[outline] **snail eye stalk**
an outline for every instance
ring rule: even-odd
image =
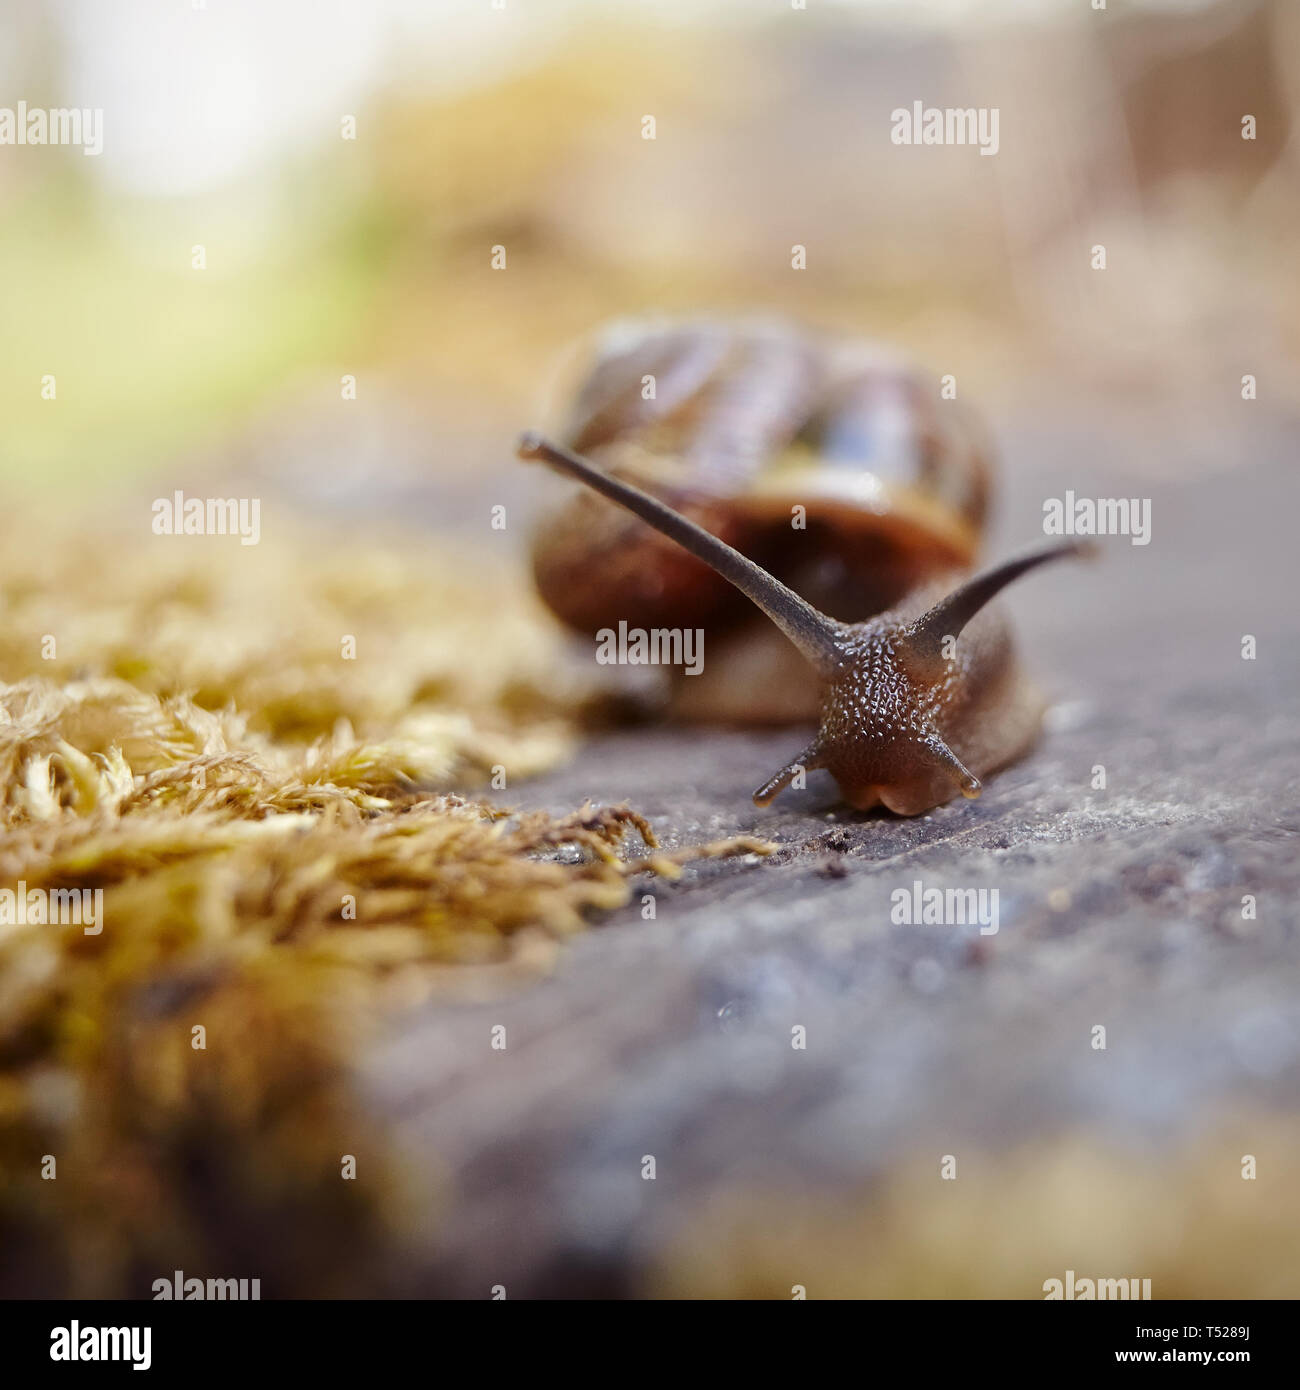
[[[843,629],[757,564],[657,498],[599,468],[591,460],[555,444],[534,432],[528,432],[519,439],[517,452],[521,459],[541,462],[559,473],[577,479],[640,518],[719,573],[755,603],[801,652],[819,673],[827,677],[840,670],[844,658],[839,642]]]
[[[1022,575],[1040,566],[1057,560],[1076,556],[1089,557],[1096,553],[1092,543],[1075,541],[1047,546],[1010,560],[969,580],[937,603],[904,630],[901,638],[916,656],[929,661],[940,661],[943,638],[958,636],[969,621],[1003,589]]]

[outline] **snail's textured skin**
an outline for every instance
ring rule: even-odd
[[[877,346],[808,334],[782,322],[621,323],[605,334],[561,427],[562,442],[665,501],[751,558],[832,617],[851,622],[888,609],[937,573],[968,568],[974,561],[990,493],[990,465],[978,426],[956,401],[939,402],[936,387]],[[545,519],[533,547],[534,575],[542,598],[567,625],[587,635],[616,626],[704,628],[706,659],[702,675],[675,678],[672,708],[680,718],[756,723],[807,719],[816,715],[816,694],[797,658],[743,598],[704,564],[603,498],[583,492]],[[803,508],[802,526],[791,526],[795,507]],[[646,378],[654,378],[654,396],[646,400]]]
[[[1036,739],[1042,711],[1041,699],[1022,674],[1014,654],[1009,627],[1000,605],[991,605],[973,619],[955,644],[953,658],[932,669],[909,653],[905,632],[907,623],[948,591],[961,576],[919,591],[898,610],[843,630],[844,671],[828,681],[822,696],[820,728],[808,765],[825,768],[835,779],[846,802],[861,810],[881,804],[898,814],[915,815],[953,798],[960,790],[948,769],[936,761],[928,742],[936,737],[978,778],[1018,758]]]
[[[712,648],[709,682],[680,678],[679,706],[693,699],[696,713],[745,720],[820,715],[816,739],[754,791],[760,808],[813,768],[830,771],[849,805],[913,815],[981,789],[981,777],[1023,754],[1038,734],[1043,705],[1019,670],[1007,625],[993,601],[1007,585],[1039,566],[1088,551],[1086,543],[1068,541],[1034,549],[975,575],[964,574],[986,502],[986,477],[977,455],[953,450],[932,461],[934,488],[891,487],[862,465],[872,456],[871,413],[860,408],[876,389],[878,367],[857,363],[852,373],[827,349],[821,357],[796,335],[723,334],[683,366],[682,353],[696,338],[646,339],[600,364],[580,396],[570,437],[610,455],[594,459],[531,430],[521,437],[517,452],[585,485],[566,532],[545,535],[536,552],[543,592],[559,566],[569,564],[575,587],[550,596],[576,627],[597,611],[635,622],[618,607],[639,597],[639,616],[687,603],[686,622],[728,612],[721,582],[764,617],[726,634],[723,663]],[[657,412],[627,395],[629,374],[661,364],[677,372]],[[773,451],[802,439],[815,449],[801,467]],[[816,534],[789,523],[805,508],[822,523]],[[801,578],[790,581],[777,565],[798,558]],[[866,441],[844,468],[846,437]],[[864,605],[856,620],[845,620],[843,609]],[[820,547],[799,549],[801,533]],[[686,559],[699,566],[697,585]]]

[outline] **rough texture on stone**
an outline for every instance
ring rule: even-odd
[[[946,1154],[997,1156],[1070,1133],[1160,1166],[1209,1132],[1250,1153],[1258,1128],[1232,1129],[1236,1113],[1294,1116],[1300,1093],[1296,751],[1295,473],[1282,430],[1224,440],[1222,464],[1180,472],[1177,458],[1110,463],[1077,432],[1065,467],[1043,463],[1056,437],[1024,426],[1009,451],[1006,524],[989,554],[1001,555],[1039,535],[1042,500],[1072,487],[1079,495],[1152,497],[1152,544],[1110,538],[1096,567],[1060,567],[1008,593],[1024,661],[1055,703],[1041,744],[1025,761],[990,779],[979,802],[956,802],[914,820],[844,810],[824,773],[758,812],[748,798],[765,773],[798,750],[803,731],[629,730],[593,739],[573,763],[517,791],[521,806],[561,810],[583,799],[632,802],[669,846],[746,831],[780,842],[771,859],[701,863],[673,886],[653,881],[654,921],[634,903],[568,947],[553,977],[523,993],[468,1007],[431,1006],[375,1055],[370,1080],[377,1109],[417,1160],[442,1172],[448,1197],[437,1239],[404,1280],[408,1288],[479,1296],[500,1283],[513,1295],[638,1292],[657,1267],[664,1242],[700,1207],[750,1189],[833,1198]],[[923,886],[998,891],[1000,929],[891,923],[891,893]],[[1270,1275],[1275,1292],[1300,1293],[1295,1263]],[[1259,1159],[1294,1173],[1295,1150]],[[507,1051],[488,1048],[493,1024],[507,1027]],[[1192,1255],[1186,1289],[1209,1288]],[[1243,635],[1257,638],[1257,659],[1242,660]],[[793,1027],[807,1029],[807,1050],[791,1048]],[[642,1179],[643,1156],[656,1158],[655,1181]],[[1092,1047],[1095,1025],[1106,1027],[1106,1051]],[[689,1269],[673,1287],[695,1292]]]

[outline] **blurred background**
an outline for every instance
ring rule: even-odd
[[[563,345],[613,314],[763,307],[896,341],[938,372],[956,372],[966,398],[1048,414],[1104,390],[1111,410],[1174,397],[1189,466],[1206,466],[1203,418],[1262,354],[1292,363],[1300,349],[1296,249],[1300,12],[1283,0],[1110,0],[1104,11],[1070,0],[820,0],[804,8],[697,0],[434,0],[122,1],[4,0],[0,89],[33,105],[103,108],[103,152],[9,146],[0,159],[0,255],[8,269],[0,374],[6,484],[112,489],[124,478],[204,455],[295,469],[305,490],[384,492],[382,477],[438,480],[437,505],[455,519],[458,494],[506,462],[514,426],[532,419]],[[892,145],[890,112],[914,103],[1000,108],[1000,151]],[[1263,390],[1296,404],[1296,376],[1271,374]],[[57,409],[40,394],[45,373],[57,376]],[[355,403],[340,400],[343,374],[358,376]],[[1106,272],[1091,269],[1093,245],[1107,246]],[[793,245],[807,247],[807,269],[791,270]]]

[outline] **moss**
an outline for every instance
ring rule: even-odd
[[[32,520],[12,516],[0,577],[5,614],[0,647],[0,887],[102,889],[102,932],[88,936],[80,926],[0,925],[0,1244],[23,1253],[4,1292],[146,1293],[149,1279],[175,1268],[262,1270],[266,1292],[335,1293],[344,1267],[352,1289],[369,1259],[377,1281],[395,1233],[437,1211],[429,1173],[403,1172],[365,1121],[349,1077],[365,1041],[418,1003],[457,991],[457,972],[470,965],[499,971],[504,988],[536,977],[554,957],[546,947],[628,900],[630,874],[677,871],[693,855],[765,848],[747,839],[662,855],[648,823],[627,808],[580,808],[568,816],[518,815],[470,795],[495,765],[518,779],[565,756],[584,690],[560,679],[555,640],[526,597],[487,577],[451,573],[383,546],[300,535],[252,550],[153,538],[129,543],[70,518],[42,557],[44,583],[34,586],[20,537]],[[340,1181],[340,1157],[362,1145],[361,1182]],[[57,1180],[42,1179],[43,1155],[57,1159]],[[342,658],[342,636],[355,637],[357,660]]]

